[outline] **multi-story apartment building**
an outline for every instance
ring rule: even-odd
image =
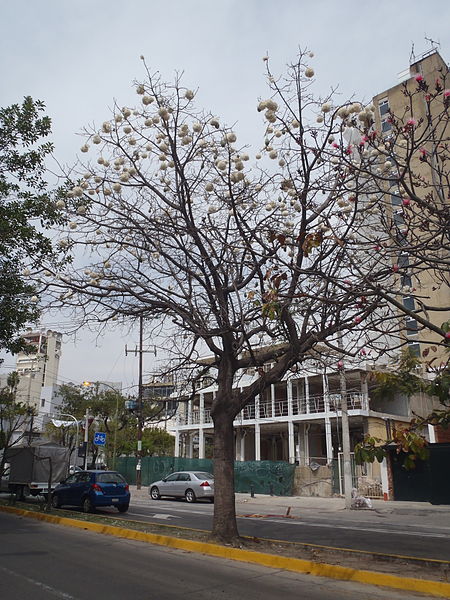
[[[417,137],[428,125],[426,93],[413,94],[421,81],[428,86],[430,92],[436,91],[437,87],[443,90],[445,86],[445,76],[449,86],[449,68],[438,52],[433,48],[418,59],[414,58],[409,68],[399,74],[399,82],[394,86],[376,95],[372,100],[375,107],[376,128],[388,139],[392,135],[393,127],[391,114],[401,118],[403,123],[411,119],[418,124]],[[439,327],[450,318],[450,290],[448,278],[436,276],[436,271],[431,269],[421,269],[419,276],[409,275],[407,271],[401,276],[401,284],[404,289],[415,289],[428,305],[438,307],[443,310],[430,311],[427,316],[433,324]],[[415,175],[421,178],[421,183],[416,178],[416,188],[424,199],[428,193],[433,193],[434,202],[448,202],[448,185],[445,181],[447,174],[443,173],[443,180],[437,181],[436,165],[432,165],[433,149],[433,142],[428,139],[423,150],[428,152],[430,160],[420,160],[419,151],[413,158],[413,167]],[[441,340],[437,334],[427,329],[421,329],[414,317],[405,317],[404,330],[412,351],[419,356],[425,348],[425,342],[427,346]],[[388,201],[393,214],[393,221],[400,234],[405,223],[403,200],[393,179]],[[419,309],[413,296],[403,294],[400,300],[407,309],[413,311]],[[405,250],[398,257],[398,265],[406,267],[414,261]],[[438,122],[436,145],[448,122],[448,118]],[[438,120],[438,103],[430,103],[431,118]],[[437,361],[445,358],[445,350],[441,346],[436,355]],[[439,199],[436,188],[443,183],[442,198]],[[406,97],[405,90],[411,94]],[[413,210],[411,206],[406,210]]]
[[[29,330],[23,336],[26,341],[35,348],[34,350],[27,354],[23,352],[17,353],[16,364],[16,370],[20,377],[17,393],[17,400],[28,404],[38,409],[41,403],[41,391],[43,387],[53,386],[57,381],[59,362],[61,355],[61,344],[62,334],[51,330],[47,330],[33,331]]]

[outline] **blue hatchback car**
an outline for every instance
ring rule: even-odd
[[[125,512],[129,509],[130,497],[129,486],[121,474],[115,471],[93,470],[87,470],[74,473],[61,482],[55,489],[52,495],[52,504],[55,509],[65,505],[72,506],[81,506],[84,512],[94,512],[97,507],[102,507],[115,506],[119,512]]]

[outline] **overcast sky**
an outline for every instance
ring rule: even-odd
[[[296,55],[298,47],[313,50],[318,93],[322,94],[339,85],[343,100],[354,94],[357,99],[366,100],[397,83],[397,74],[408,67],[412,50],[417,58],[431,47],[425,36],[441,43],[440,52],[445,60],[450,61],[450,3],[446,0],[379,0],[375,2],[348,0],[271,0],[167,0],[163,3],[152,0],[38,0],[0,0],[2,29],[0,40],[0,106],[10,105],[29,95],[46,103],[47,113],[52,119],[55,156],[59,162],[69,165],[75,162],[82,139],[77,133],[87,124],[100,124],[109,117],[113,99],[123,106],[137,101],[131,82],[143,78],[143,65],[139,58],[143,54],[151,70],[159,70],[165,80],[171,80],[175,71],[183,71],[186,87],[199,88],[198,103],[216,114],[229,124],[237,123],[240,140],[255,143],[262,134],[262,120],[255,110],[257,97],[265,94],[265,84],[263,56],[269,54],[274,72],[280,72]],[[84,332],[75,340],[66,336],[60,366],[60,381],[105,380],[122,381],[126,390],[137,383],[137,358],[123,354],[125,345],[135,347],[137,335],[117,330],[99,338],[93,332]],[[65,332],[65,322],[54,317],[44,317],[42,325]],[[156,370],[159,358],[147,353],[144,362],[146,371]],[[15,363],[14,358],[6,356],[4,370],[11,370]]]

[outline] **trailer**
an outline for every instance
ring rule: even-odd
[[[36,496],[40,495],[47,496],[50,486],[50,493],[69,473],[70,449],[50,443],[44,443],[27,446],[13,447],[6,450],[4,462],[9,463],[9,473],[8,488],[11,493],[15,493],[18,498],[22,499],[28,495]]]

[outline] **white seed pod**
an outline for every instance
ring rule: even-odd
[[[89,146],[86,144],[85,144],[80,148],[81,152],[85,153],[89,151]]]
[[[144,85],[140,84],[136,86],[136,93],[139,95],[143,95],[145,93],[145,89]]]
[[[216,165],[219,170],[225,170],[227,167],[227,163],[225,161],[221,160],[217,162]]]
[[[305,69],[305,76],[308,78],[312,78],[314,75],[314,69],[310,67],[309,67]]]
[[[323,103],[321,109],[323,113],[329,113],[331,111],[332,107],[330,103]]]
[[[267,110],[274,112],[276,112],[278,108],[278,104],[273,100],[271,99],[269,99],[265,101],[265,103]]]
[[[260,155],[259,153],[255,155],[256,160],[262,159],[261,158],[261,153]]]
[[[103,123],[102,127],[102,131],[105,133],[110,133],[112,128],[110,122],[107,121]]]
[[[100,136],[96,134],[92,137],[92,141],[93,143],[98,145],[99,144],[100,144],[102,140],[101,140]]]
[[[236,133],[231,132],[226,135],[226,139],[229,143],[233,143],[236,142],[237,138],[235,134]]]
[[[153,124],[158,124],[160,123],[160,119],[158,115],[157,117],[156,114],[152,119]]]
[[[273,150],[269,152],[269,157],[272,159],[276,159],[278,155],[277,152],[278,151]]]
[[[128,125],[126,125],[123,129],[124,133],[126,134],[130,134],[132,132],[132,128]]]
[[[210,192],[214,190],[214,187],[212,183],[208,182],[205,186],[205,190],[208,192]]]
[[[121,191],[121,187],[122,187],[120,183],[114,183],[112,187],[115,192],[119,192]]]
[[[103,191],[104,195],[106,196],[110,196],[112,193],[111,189],[107,188],[106,187]]]
[[[128,118],[131,114],[131,110],[126,107],[125,106],[122,110],[122,115],[126,118]]]
[[[83,195],[83,188],[79,186],[77,186],[72,190],[75,196],[80,197]]]
[[[210,120],[210,125],[216,128],[219,128],[220,126],[219,121],[216,119],[214,118]]]
[[[69,224],[69,228],[72,229],[72,230],[77,228],[77,223],[75,222],[70,222]]]
[[[186,90],[184,97],[188,100],[192,100],[194,97],[194,92],[191,90]]]
[[[120,114],[116,114],[114,117],[115,122],[117,123],[121,123],[123,119],[123,116]]]
[[[202,130],[202,126],[201,123],[194,123],[193,127],[193,131],[197,133],[201,131]]]
[[[132,146],[136,145],[136,139],[134,137],[130,137],[129,139],[128,137],[128,141],[129,145],[133,145]]]
[[[77,214],[80,215],[84,215],[86,212],[86,207],[84,205],[80,205],[77,209]]]
[[[56,202],[56,207],[59,209],[63,209],[67,206],[66,205],[64,201],[65,200],[60,199]]]

